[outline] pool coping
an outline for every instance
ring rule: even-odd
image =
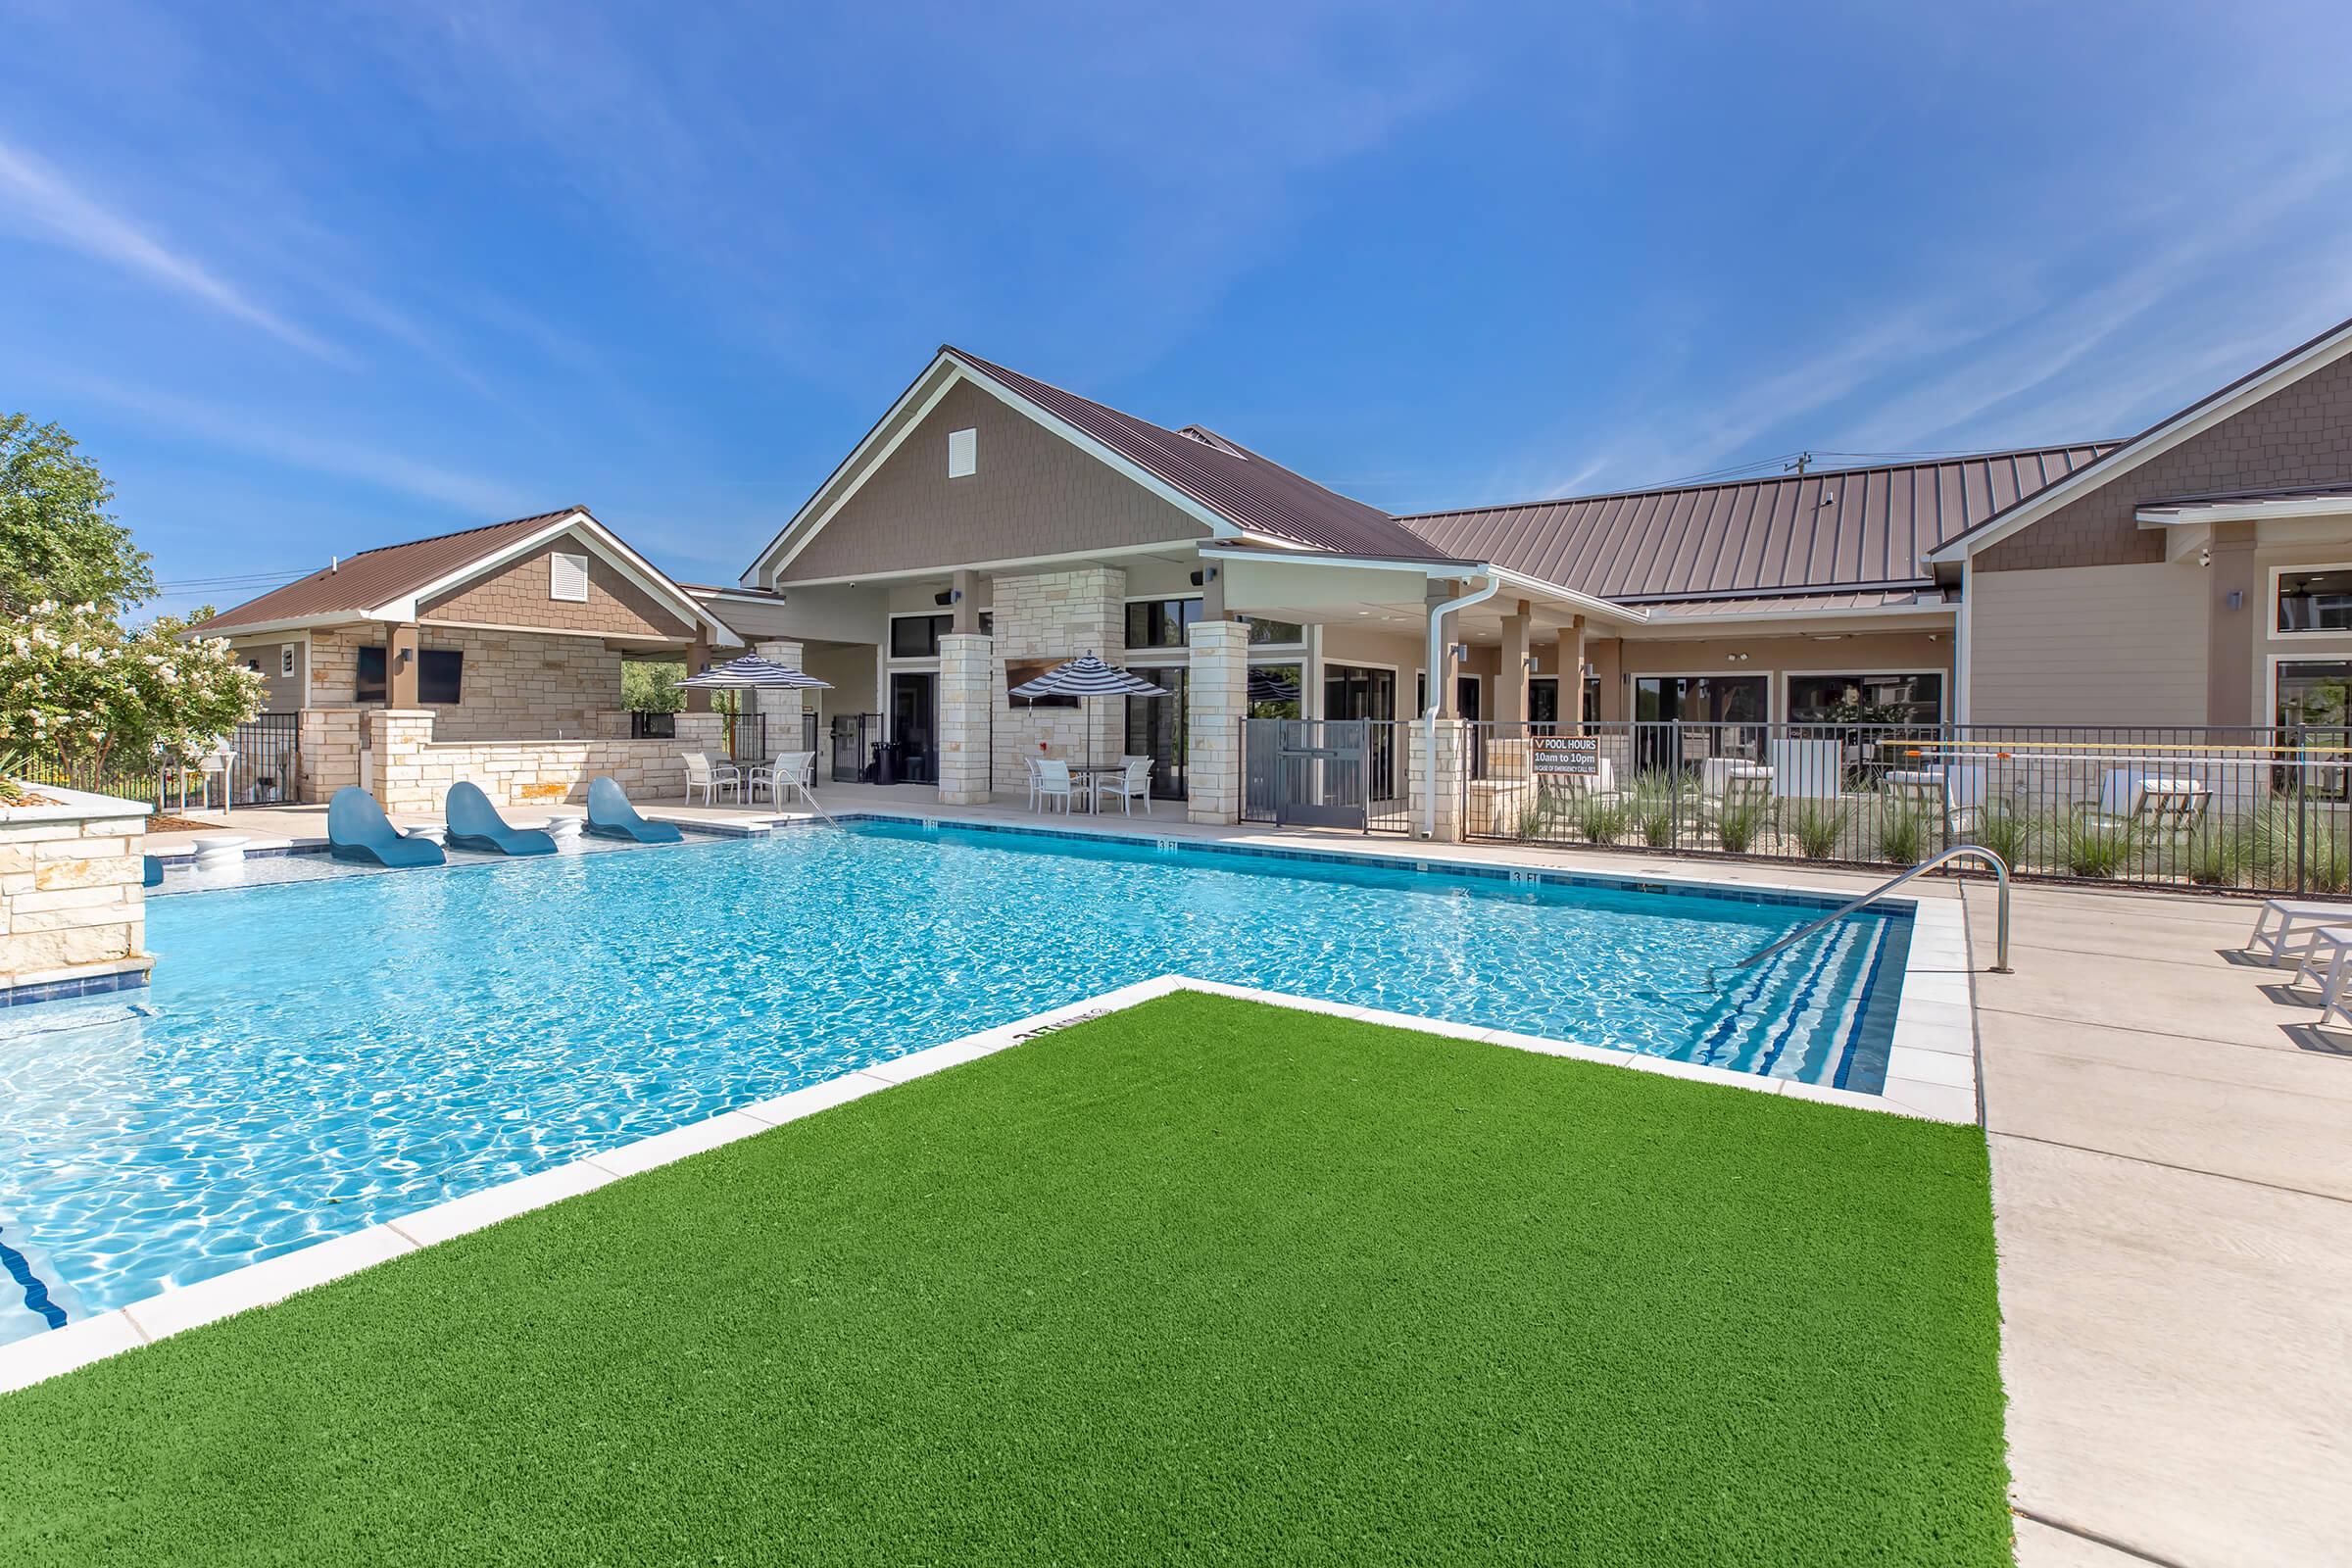
[[[1967,932],[1961,910],[1947,900],[1888,899],[1908,906],[1912,924],[1884,1090],[1867,1094],[1635,1053],[1171,974],[1120,987],[582,1157],[0,1346],[0,1394],[13,1392],[164,1338],[257,1307],[537,1208],[951,1066],[971,1062],[1046,1032],[1180,991],[1193,991],[1761,1093],[1947,1123],[1980,1124],[1982,1117]],[[1170,843],[1296,858],[1388,862],[1500,878],[1608,886],[1669,881],[1719,890],[1728,886],[1689,872],[1625,879],[1604,874],[1508,867],[1456,859],[1415,844],[1407,855],[1336,846],[1314,853],[1094,829],[1046,835]],[[860,812],[838,818],[978,827],[930,813]],[[1774,884],[1759,892],[1843,901],[1840,891]],[[995,832],[1023,832],[1019,825],[986,825]]]

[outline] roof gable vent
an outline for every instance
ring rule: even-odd
[[[950,431],[948,438],[948,477],[953,478],[970,476],[976,472],[976,427]]]
[[[587,555],[557,552],[550,556],[550,601],[584,603],[589,599],[589,577]]]

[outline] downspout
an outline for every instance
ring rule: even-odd
[[[1435,789],[1437,772],[1435,761],[1435,724],[1443,703],[1443,678],[1446,672],[1443,644],[1448,616],[1457,611],[1472,607],[1496,595],[1501,583],[1490,566],[1486,585],[1467,594],[1430,609],[1427,658],[1429,706],[1423,717],[1425,729],[1423,839],[1435,839]]]

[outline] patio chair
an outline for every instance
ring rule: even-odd
[[[2307,980],[2321,987],[2322,1011],[2317,1025],[2325,1029],[2335,1016],[2342,1015],[2347,1026],[2352,1026],[2352,926],[2333,925],[2317,928],[2306,948],[2293,984],[2300,985]]]
[[[583,831],[591,836],[630,841],[642,844],[672,844],[681,842],[683,835],[674,824],[649,822],[637,812],[618,784],[609,777],[596,777],[589,782],[587,818]]]
[[[1027,797],[1026,808],[1037,809],[1039,806],[1039,760],[1037,757],[1024,754],[1022,760],[1024,766]]]
[[[732,793],[740,805],[743,792],[743,774],[735,765],[712,758],[710,754],[697,752],[682,754],[686,771],[686,804],[692,806],[694,790],[700,789],[705,793],[705,805],[715,806],[718,794],[723,791]]]
[[[1036,775],[1034,794],[1034,808],[1042,811],[1052,803],[1057,800],[1065,816],[1071,809],[1077,792],[1067,760],[1052,759],[1040,759],[1035,761]]]
[[[1837,801],[1840,796],[1843,770],[1842,745],[1837,738],[1819,739],[1775,739],[1771,744],[1773,795],[1782,799]]]
[[[1133,815],[1133,802],[1140,799],[1144,802],[1145,815],[1151,815],[1151,798],[1148,785],[1153,762],[1148,759],[1128,759],[1122,773],[1095,778],[1092,788],[1095,808],[1100,809],[1100,802],[1105,798],[1119,798],[1124,814]]]
[[[2275,965],[2309,951],[2318,931],[2329,927],[2352,926],[2352,904],[2287,899],[2268,900],[2258,913],[2256,925],[2242,951],[2266,953]]]
[[[327,830],[331,857],[338,859],[371,862],[390,867],[412,867],[446,863],[441,847],[421,837],[402,834],[389,820],[372,795],[359,787],[347,786],[337,790],[329,802]]]
[[[815,804],[811,791],[816,754],[812,752],[782,753],[764,766],[755,767],[750,774],[747,788],[750,797],[755,799],[765,788],[771,803],[780,807],[786,791],[793,793],[813,808]]]
[[[484,792],[470,781],[453,784],[444,800],[448,844],[461,848],[516,857],[556,854],[558,848],[552,835],[540,829],[517,829],[506,823]]]
[[[2153,773],[2133,768],[2110,768],[2103,773],[2097,801],[2078,808],[2088,825],[2106,829],[2133,828],[2156,833],[2186,832],[2199,825],[2212,798],[2203,781],[2190,776]]]

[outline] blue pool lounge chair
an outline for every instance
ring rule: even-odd
[[[482,790],[468,781],[453,784],[444,802],[448,843],[457,847],[511,856],[532,856],[554,854],[558,849],[552,837],[543,830],[514,828],[506,823]]]
[[[149,888],[160,886],[164,880],[164,869],[162,860],[154,855],[143,856],[143,886]]]
[[[591,835],[649,844],[681,842],[681,831],[672,824],[647,822],[631,806],[620,787],[611,778],[599,777],[590,781],[585,832]]]
[[[445,863],[446,857],[439,846],[423,838],[405,836],[396,831],[370,793],[356,787],[345,787],[337,790],[329,802],[328,834],[331,856],[336,858],[373,862],[392,867],[411,867]]]

